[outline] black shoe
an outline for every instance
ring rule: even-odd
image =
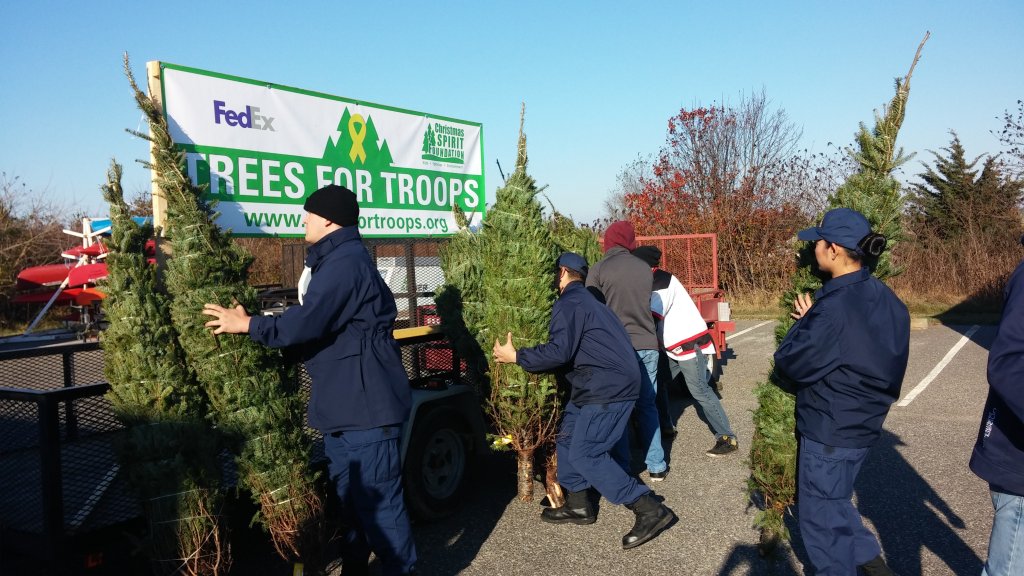
[[[888,566],[880,554],[879,556],[864,564],[859,565],[858,567],[865,576],[895,576],[895,574]]]
[[[636,517],[634,526],[622,539],[622,545],[624,550],[632,549],[645,543],[655,537],[674,520],[675,516],[671,510],[656,500],[651,493],[646,493],[635,502],[625,506],[633,511]]]
[[[568,523],[580,525],[588,525],[596,522],[596,513],[588,495],[588,491],[584,490],[580,492],[567,492],[565,505],[555,508],[547,508],[542,511],[541,517],[544,522],[559,524]]]
[[[677,429],[673,427],[669,428],[661,427],[661,435],[663,439],[672,439],[676,437],[678,433]]]
[[[650,480],[656,482],[664,481],[669,473],[669,469],[667,466],[666,469],[660,472],[655,472],[649,473]]]
[[[738,449],[738,443],[735,437],[721,436],[717,440],[715,445],[705,453],[706,455],[712,457],[717,457],[724,456],[737,451]]]

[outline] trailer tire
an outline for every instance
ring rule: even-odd
[[[453,411],[445,409],[435,409],[427,413],[415,423],[410,440],[404,467],[404,485],[406,499],[412,512],[416,517],[427,520],[442,518],[451,514],[462,497],[461,493],[467,478],[470,460],[469,427],[463,418]]]

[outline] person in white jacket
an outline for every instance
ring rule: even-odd
[[[724,456],[738,451],[738,442],[719,398],[711,386],[707,355],[715,354],[715,347],[705,321],[684,287],[675,276],[658,267],[662,254],[659,248],[652,246],[640,246],[633,251],[633,255],[646,262],[651,268],[654,275],[651,300],[651,310],[656,320],[659,339],[666,354],[673,379],[681,373],[689,391],[716,438],[716,444],[705,453],[712,457]]]

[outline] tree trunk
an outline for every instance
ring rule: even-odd
[[[763,557],[773,554],[777,549],[781,539],[779,533],[773,530],[766,528],[762,528],[760,531],[758,546],[759,555]]]
[[[546,492],[549,503],[549,506],[556,508],[562,506],[565,502],[562,489],[557,479],[557,452],[553,446],[547,457],[545,466],[546,472],[545,476]]]
[[[533,484],[534,480],[533,475],[533,450],[520,450],[517,452],[518,458],[518,467],[517,482],[518,480],[517,494],[520,501],[527,502],[531,502],[533,497]]]

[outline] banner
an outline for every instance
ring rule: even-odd
[[[365,237],[417,237],[450,235],[458,231],[451,206],[460,206],[473,226],[481,223],[485,209],[482,124],[370,103],[169,64],[161,62],[161,83],[164,109],[173,141],[185,152],[187,172],[194,183],[208,187],[205,198],[218,201],[218,224],[240,236],[304,236],[302,203],[311,192],[332,182],[356,192],[360,206],[359,228]]]

